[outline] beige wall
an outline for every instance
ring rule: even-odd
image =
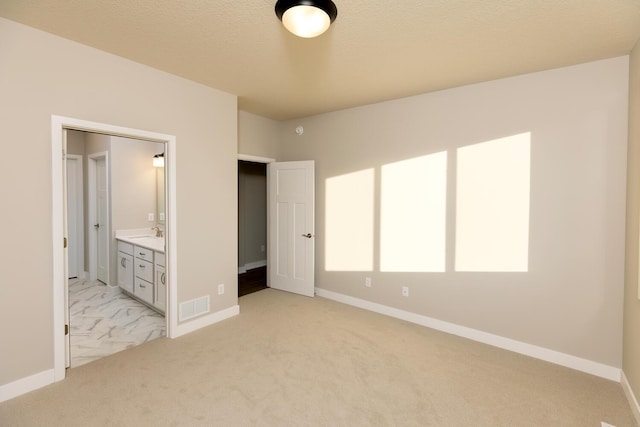
[[[168,134],[176,136],[177,234],[178,301],[185,301],[205,295],[211,296],[211,310],[215,312],[237,304],[237,231],[237,181],[236,168],[237,146],[237,97],[0,18],[0,61],[2,65],[0,115],[2,121],[4,153],[0,160],[0,192],[3,198],[3,222],[6,226],[3,238],[13,243],[0,248],[3,284],[0,288],[0,323],[2,342],[0,353],[0,385],[53,369],[52,292],[52,261],[51,114]],[[228,292],[219,297],[216,291],[217,283],[226,283]]]
[[[640,42],[637,43],[630,56],[629,82],[629,122],[628,145],[627,180],[626,262],[624,303],[623,371],[636,398],[640,397],[640,366],[638,362],[640,358],[640,311],[638,265],[639,253],[638,246],[640,234],[639,224],[640,212],[640,53]]]
[[[111,182],[112,220],[113,231],[128,228],[150,228],[156,225],[155,220],[150,222],[147,217],[147,213],[156,213],[156,169],[152,164],[153,156],[163,151],[164,144],[119,137],[112,137],[110,165]]]
[[[628,56],[571,67],[520,76],[290,121],[282,123],[279,160],[316,160],[316,287],[413,312],[616,367],[622,364],[622,324],[627,117]],[[530,216],[527,272],[454,272],[455,240],[455,157],[458,148],[525,132],[531,132]],[[383,165],[443,151],[448,154],[447,188],[446,271],[442,273],[380,272],[380,176]],[[325,193],[327,179],[372,168],[374,205],[372,271],[326,271],[326,236]],[[410,298],[401,297],[401,286],[410,287]],[[374,280],[371,289],[363,285],[367,275]],[[298,137],[293,130],[303,124],[305,133]],[[345,196],[360,196],[365,188]]]
[[[242,111],[238,111],[238,153],[247,155],[270,158],[277,158],[279,143],[279,131],[281,123],[273,120]]]

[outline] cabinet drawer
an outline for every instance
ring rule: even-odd
[[[144,280],[148,282],[153,283],[153,275],[154,277],[153,265],[151,262],[143,260],[144,259],[134,258],[134,264],[135,276]]]
[[[133,245],[129,243],[118,241],[118,251],[121,252],[131,255],[133,255]]]
[[[153,285],[150,283],[137,277],[135,279],[135,286],[134,295],[148,303],[153,304]]]
[[[153,262],[153,250],[138,246],[134,246],[135,251],[134,256],[141,259],[146,260],[150,262]]]
[[[163,253],[157,252],[156,251],[154,256],[155,258],[155,263],[160,266],[166,266],[165,261],[165,254]]]

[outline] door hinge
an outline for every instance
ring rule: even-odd
[[[67,324],[65,324],[65,336],[69,334],[69,325]]]
[[[68,238],[64,237],[63,246],[63,248],[67,248],[67,239]]]

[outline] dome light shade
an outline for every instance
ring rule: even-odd
[[[282,22],[286,29],[297,36],[305,38],[310,38],[318,36],[325,32],[337,16],[337,9],[332,0],[277,0],[275,7],[275,13]]]

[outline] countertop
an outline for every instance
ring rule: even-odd
[[[119,233],[116,233],[116,240],[117,240],[132,244],[137,246],[146,248],[157,252],[164,253],[165,251],[165,241],[164,237],[155,237],[155,235],[144,234],[140,235],[119,235]]]

